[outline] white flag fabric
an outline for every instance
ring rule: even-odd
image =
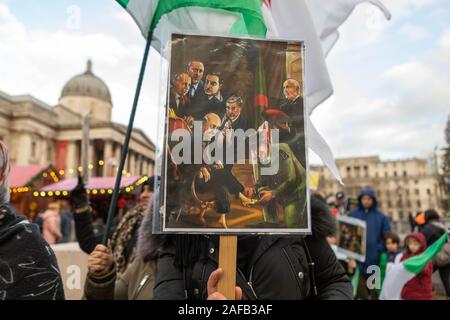
[[[401,262],[392,265],[389,270],[386,270],[386,275],[382,287],[379,299],[382,300],[400,300],[402,291],[407,282],[417,275],[427,266],[443,247],[448,240],[448,232],[445,232],[441,237],[427,248],[422,254],[411,257]]]
[[[154,30],[152,46],[160,52],[164,52],[169,41],[171,33],[184,31],[214,34],[247,35],[265,36],[269,38],[282,38],[290,40],[300,40],[305,42],[306,51],[305,72],[305,106],[310,116],[314,109],[332,95],[333,89],[326,65],[325,58],[339,37],[338,29],[346,20],[358,4],[365,2],[375,5],[385,14],[386,18],[390,18],[389,12],[379,0],[224,0],[164,0],[116,0],[127,10],[139,26],[145,38],[150,30]],[[318,155],[341,184],[342,181],[331,149],[315,128],[308,115],[306,121],[306,127],[309,147]]]
[[[305,105],[310,116],[314,109],[333,94],[333,89],[327,68],[325,58],[337,40],[338,36],[338,29],[350,15],[357,4],[364,2],[369,2],[379,7],[385,14],[386,18],[390,19],[390,14],[380,1],[376,0],[273,0],[263,2],[269,9],[275,26],[274,30],[268,27],[267,37],[277,37],[295,40],[304,40],[306,49],[305,66]],[[309,147],[318,155],[340,183],[342,182],[339,172],[335,164],[333,153],[324,139],[315,128],[309,117],[307,117],[307,130]]]
[[[314,23],[317,33],[321,42],[324,54],[326,57],[340,36],[338,29],[340,25],[342,25],[351,14],[357,5],[364,2],[370,3],[379,8],[383,13],[386,19],[390,20],[391,16],[390,13],[380,0],[376,0],[305,0]]]

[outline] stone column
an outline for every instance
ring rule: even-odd
[[[142,175],[141,165],[142,161],[142,155],[138,154],[137,153],[136,162],[136,166],[135,164],[136,170],[136,175]]]
[[[45,138],[46,137],[39,137],[39,143],[38,141],[39,149],[38,158],[39,163],[43,164],[47,163],[49,164],[53,164],[49,159],[48,151],[49,143]]]
[[[24,134],[21,134],[18,140],[16,161],[17,165],[28,165],[31,158],[31,138],[30,134],[26,133],[22,133]]]
[[[135,168],[135,152],[130,150],[129,153],[128,158],[129,156],[129,169],[127,171],[131,173],[132,175],[136,175]]]
[[[146,173],[148,176],[152,176],[154,173],[154,169],[153,162],[150,160],[148,160],[147,163],[147,168]]]
[[[78,165],[78,158],[79,160],[77,153],[76,141],[70,141],[68,144],[66,159],[66,169],[67,177],[69,174],[69,170],[72,169],[74,170],[72,174],[71,175],[72,177],[77,175]]]
[[[107,141],[109,140],[105,141],[103,157],[104,165],[103,164],[102,174],[103,176],[107,176],[111,175],[112,171],[112,169],[111,171],[112,166],[110,162],[112,158],[112,154],[113,148],[112,141]]]
[[[95,158],[95,153],[94,142],[92,139],[89,144],[88,151],[88,165],[91,164],[95,166],[95,163],[94,163],[96,159]],[[93,173],[93,170],[90,170],[90,173]]]
[[[142,160],[142,168],[141,175],[149,175],[148,170],[148,161],[146,157],[144,156],[143,155],[141,162]]]
[[[116,144],[115,149],[114,158],[115,166],[113,168],[113,176],[117,175],[116,174],[116,170],[119,166],[121,154],[121,144]]]

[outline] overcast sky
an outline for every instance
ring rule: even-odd
[[[330,145],[336,157],[379,155],[384,159],[428,156],[435,146],[444,146],[444,129],[450,109],[450,0],[384,0],[394,17],[388,22],[376,9],[366,4],[360,5],[340,31],[341,38],[327,59],[335,93],[329,100],[315,110],[312,119],[317,128]],[[63,86],[71,77],[84,71],[87,58],[93,59],[93,71],[106,82],[110,89],[113,101],[113,121],[127,123],[144,46],[144,40],[129,15],[112,0],[39,0],[0,0],[0,90],[10,94],[30,94],[51,105],[56,104]],[[157,129],[158,81],[160,72],[158,55],[152,51],[136,119],[136,127],[141,128],[155,141]],[[312,157],[312,162],[318,162],[317,157]]]

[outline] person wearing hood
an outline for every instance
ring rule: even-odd
[[[377,266],[379,262],[381,252],[385,251],[385,237],[389,231],[391,231],[390,223],[385,214],[377,209],[377,199],[374,191],[370,189],[363,189],[358,196],[358,207],[350,212],[349,216],[358,219],[365,221],[367,225],[366,234],[366,255],[364,263],[357,263],[361,274],[359,284],[358,293],[357,297],[363,299],[375,299],[376,295],[375,290],[369,290],[366,285],[367,279],[371,274],[366,270],[370,266]]]
[[[417,275],[406,283],[401,292],[401,298],[404,300],[433,300],[432,287],[432,282],[433,266],[430,260],[423,270]],[[419,255],[425,251],[427,247],[425,236],[420,232],[412,232],[405,239],[405,251],[401,259],[403,261],[414,256]]]
[[[6,146],[0,141],[0,300],[22,300],[26,299],[47,300],[64,300],[64,294],[62,281],[56,258],[52,249],[42,236],[37,225],[29,223],[25,217],[20,216],[14,207],[10,205],[10,199],[8,182],[9,168],[8,154]]]

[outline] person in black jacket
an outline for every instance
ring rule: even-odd
[[[441,223],[439,215],[434,209],[429,209],[424,212],[425,218],[425,225],[421,228],[420,232],[424,235],[428,246],[429,246],[439,239],[445,232],[446,230],[445,226]],[[450,299],[450,266],[446,266],[444,267],[438,268],[439,272],[446,294],[447,298]]]
[[[116,270],[120,274],[124,272],[128,263],[133,259],[137,238],[138,229],[146,212],[151,195],[153,191],[154,177],[152,177],[143,183],[138,205],[130,210],[123,216],[112,235],[108,248],[112,251]],[[92,210],[89,204],[87,193],[80,176],[78,184],[70,195],[75,211],[74,217],[76,234],[80,247],[85,253],[90,254],[102,240],[103,234],[95,234],[93,229],[92,218]]]
[[[428,246],[429,246],[440,238],[444,234],[446,229],[444,225],[440,222],[440,218],[438,213],[433,209],[429,209],[424,212],[425,218],[425,225],[421,228],[420,232],[424,234]]]
[[[0,300],[20,300],[24,299],[51,300],[64,300],[63,286],[56,258],[52,249],[41,235],[37,225],[29,223],[27,219],[19,215],[9,202],[8,176],[9,170],[7,148],[0,140]]]
[[[186,114],[190,120],[186,120],[190,123],[193,120],[200,121],[209,113],[216,113],[220,118],[224,117],[226,104],[225,105],[226,98],[222,95],[223,79],[221,74],[212,72],[206,75],[204,87],[204,94],[200,96],[196,99],[190,104],[189,110]]]
[[[203,78],[204,70],[204,66],[203,62],[196,60],[192,60],[188,63],[187,67],[187,71],[191,79],[191,84],[189,90],[189,98],[193,100],[204,94],[204,83],[202,79]]]
[[[309,236],[294,236],[290,237],[249,235],[238,237],[237,258],[237,292],[242,298],[251,300],[258,299],[352,299],[352,287],[346,274],[326,240],[326,235],[336,226],[325,204],[314,197],[311,197],[313,234]],[[172,235],[172,241],[168,241],[160,250],[158,259],[154,291],[154,299],[212,299],[223,298],[221,294],[208,289],[216,282],[221,273],[218,269],[218,236],[196,235]]]

